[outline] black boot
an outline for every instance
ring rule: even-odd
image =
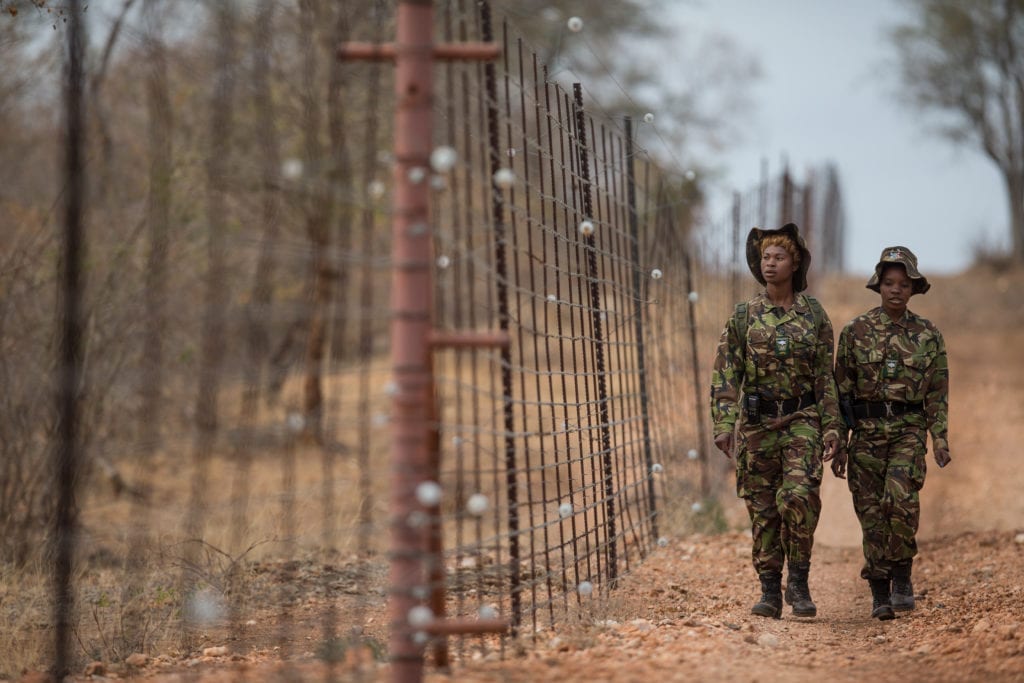
[[[911,577],[912,559],[893,565],[892,572],[892,583],[891,606],[894,611],[909,611],[915,609],[915,599]]]
[[[890,579],[869,579],[869,583],[873,599],[873,608],[871,613],[871,617],[881,620],[890,620],[896,618],[890,600]]]
[[[809,562],[796,564],[790,564],[785,597],[786,603],[792,605],[793,616],[806,617],[816,617],[816,606],[813,602],[808,587]]]
[[[778,619],[781,618],[782,606],[781,572],[764,572],[759,575],[762,589],[762,595],[759,602],[752,607],[751,614]]]

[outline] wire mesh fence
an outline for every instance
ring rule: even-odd
[[[444,2],[435,16],[438,42],[496,41],[502,56],[490,63],[450,61],[434,66],[432,164],[414,165],[394,154],[395,78],[391,64],[337,59],[337,46],[348,40],[388,41],[396,30],[388,3],[215,3],[194,35],[173,30],[197,19],[180,5],[148,0],[133,22],[124,3],[121,58],[87,80],[80,49],[68,49],[66,167],[67,216],[59,231],[30,202],[2,208],[14,229],[3,255],[3,509],[0,674],[11,678],[26,667],[81,671],[92,660],[147,666],[216,663],[230,654],[370,673],[387,654],[388,631],[402,620],[419,652],[441,664],[490,652],[600,605],[666,534],[715,514],[715,499],[729,489],[729,474],[711,452],[704,390],[714,344],[734,301],[752,293],[742,242],[750,226],[801,222],[821,263],[841,266],[842,212],[835,172],[816,175],[797,188],[786,174],[738,197],[729,215],[713,221],[703,213],[700,178],[667,170],[636,142],[640,120],[595,115],[577,83],[570,88],[551,79],[529,44],[484,3]],[[393,363],[394,272],[425,272],[431,306],[428,325],[446,343],[422,350],[430,368],[428,461],[415,466],[409,504],[396,504],[394,444],[404,438],[393,417],[399,368]],[[395,248],[397,195],[409,184],[430,189],[429,220],[402,227],[430,242],[430,260],[415,263]],[[428,625],[445,617],[471,634],[473,621],[505,620],[505,635],[452,638]],[[398,552],[417,567],[416,580],[399,586],[387,570]],[[388,541],[396,524],[419,540],[400,552]],[[397,594],[416,606],[398,616],[385,610]],[[86,139],[72,134],[76,110],[91,121]],[[39,299],[56,298],[65,304],[56,320]],[[85,23],[75,20],[67,39],[82,42]],[[458,342],[481,337],[507,340],[492,346]],[[88,82],[92,100],[74,94]]]

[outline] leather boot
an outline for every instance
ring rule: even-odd
[[[909,611],[915,609],[915,601],[913,587],[911,579],[912,558],[893,565],[892,572],[892,583],[891,606],[894,611]]]
[[[816,606],[813,602],[808,588],[808,578],[810,562],[795,564],[790,564],[785,597],[786,603],[792,605],[792,615],[802,617],[816,617]]]
[[[871,613],[871,617],[881,620],[890,620],[896,618],[890,600],[890,579],[885,579],[869,579],[869,583],[873,599],[873,608]]]
[[[752,607],[751,614],[778,619],[781,618],[782,608],[781,572],[767,572],[759,574],[762,590],[761,600]]]

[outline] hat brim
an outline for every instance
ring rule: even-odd
[[[912,282],[912,294],[925,294],[930,288],[930,284],[925,276],[924,276],[911,264],[905,263],[901,261],[880,261],[875,265],[875,270],[865,287],[879,293],[880,293],[881,274],[886,266],[902,266]]]
[[[807,274],[811,259],[811,255],[795,223],[788,223],[777,230],[769,230],[753,227],[748,234],[746,245],[746,255],[749,267],[756,280],[763,286],[767,284],[761,270],[761,262],[760,241],[766,237],[779,234],[785,235],[791,239],[801,254],[800,264],[793,276],[793,291],[800,292],[807,288]]]

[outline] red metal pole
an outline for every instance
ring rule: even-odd
[[[429,343],[432,329],[431,232],[428,220],[429,187],[425,181],[432,141],[433,6],[430,1],[404,0],[398,3],[395,84],[396,91],[393,244],[392,249],[391,354],[393,378],[391,468],[391,583],[390,609],[391,631],[389,649],[393,682],[421,681],[423,669],[423,644],[416,642],[416,630],[408,622],[409,611],[418,603],[414,589],[424,585],[422,530],[410,525],[409,516],[416,508],[415,487],[426,478],[430,457],[430,438],[433,392]]]

